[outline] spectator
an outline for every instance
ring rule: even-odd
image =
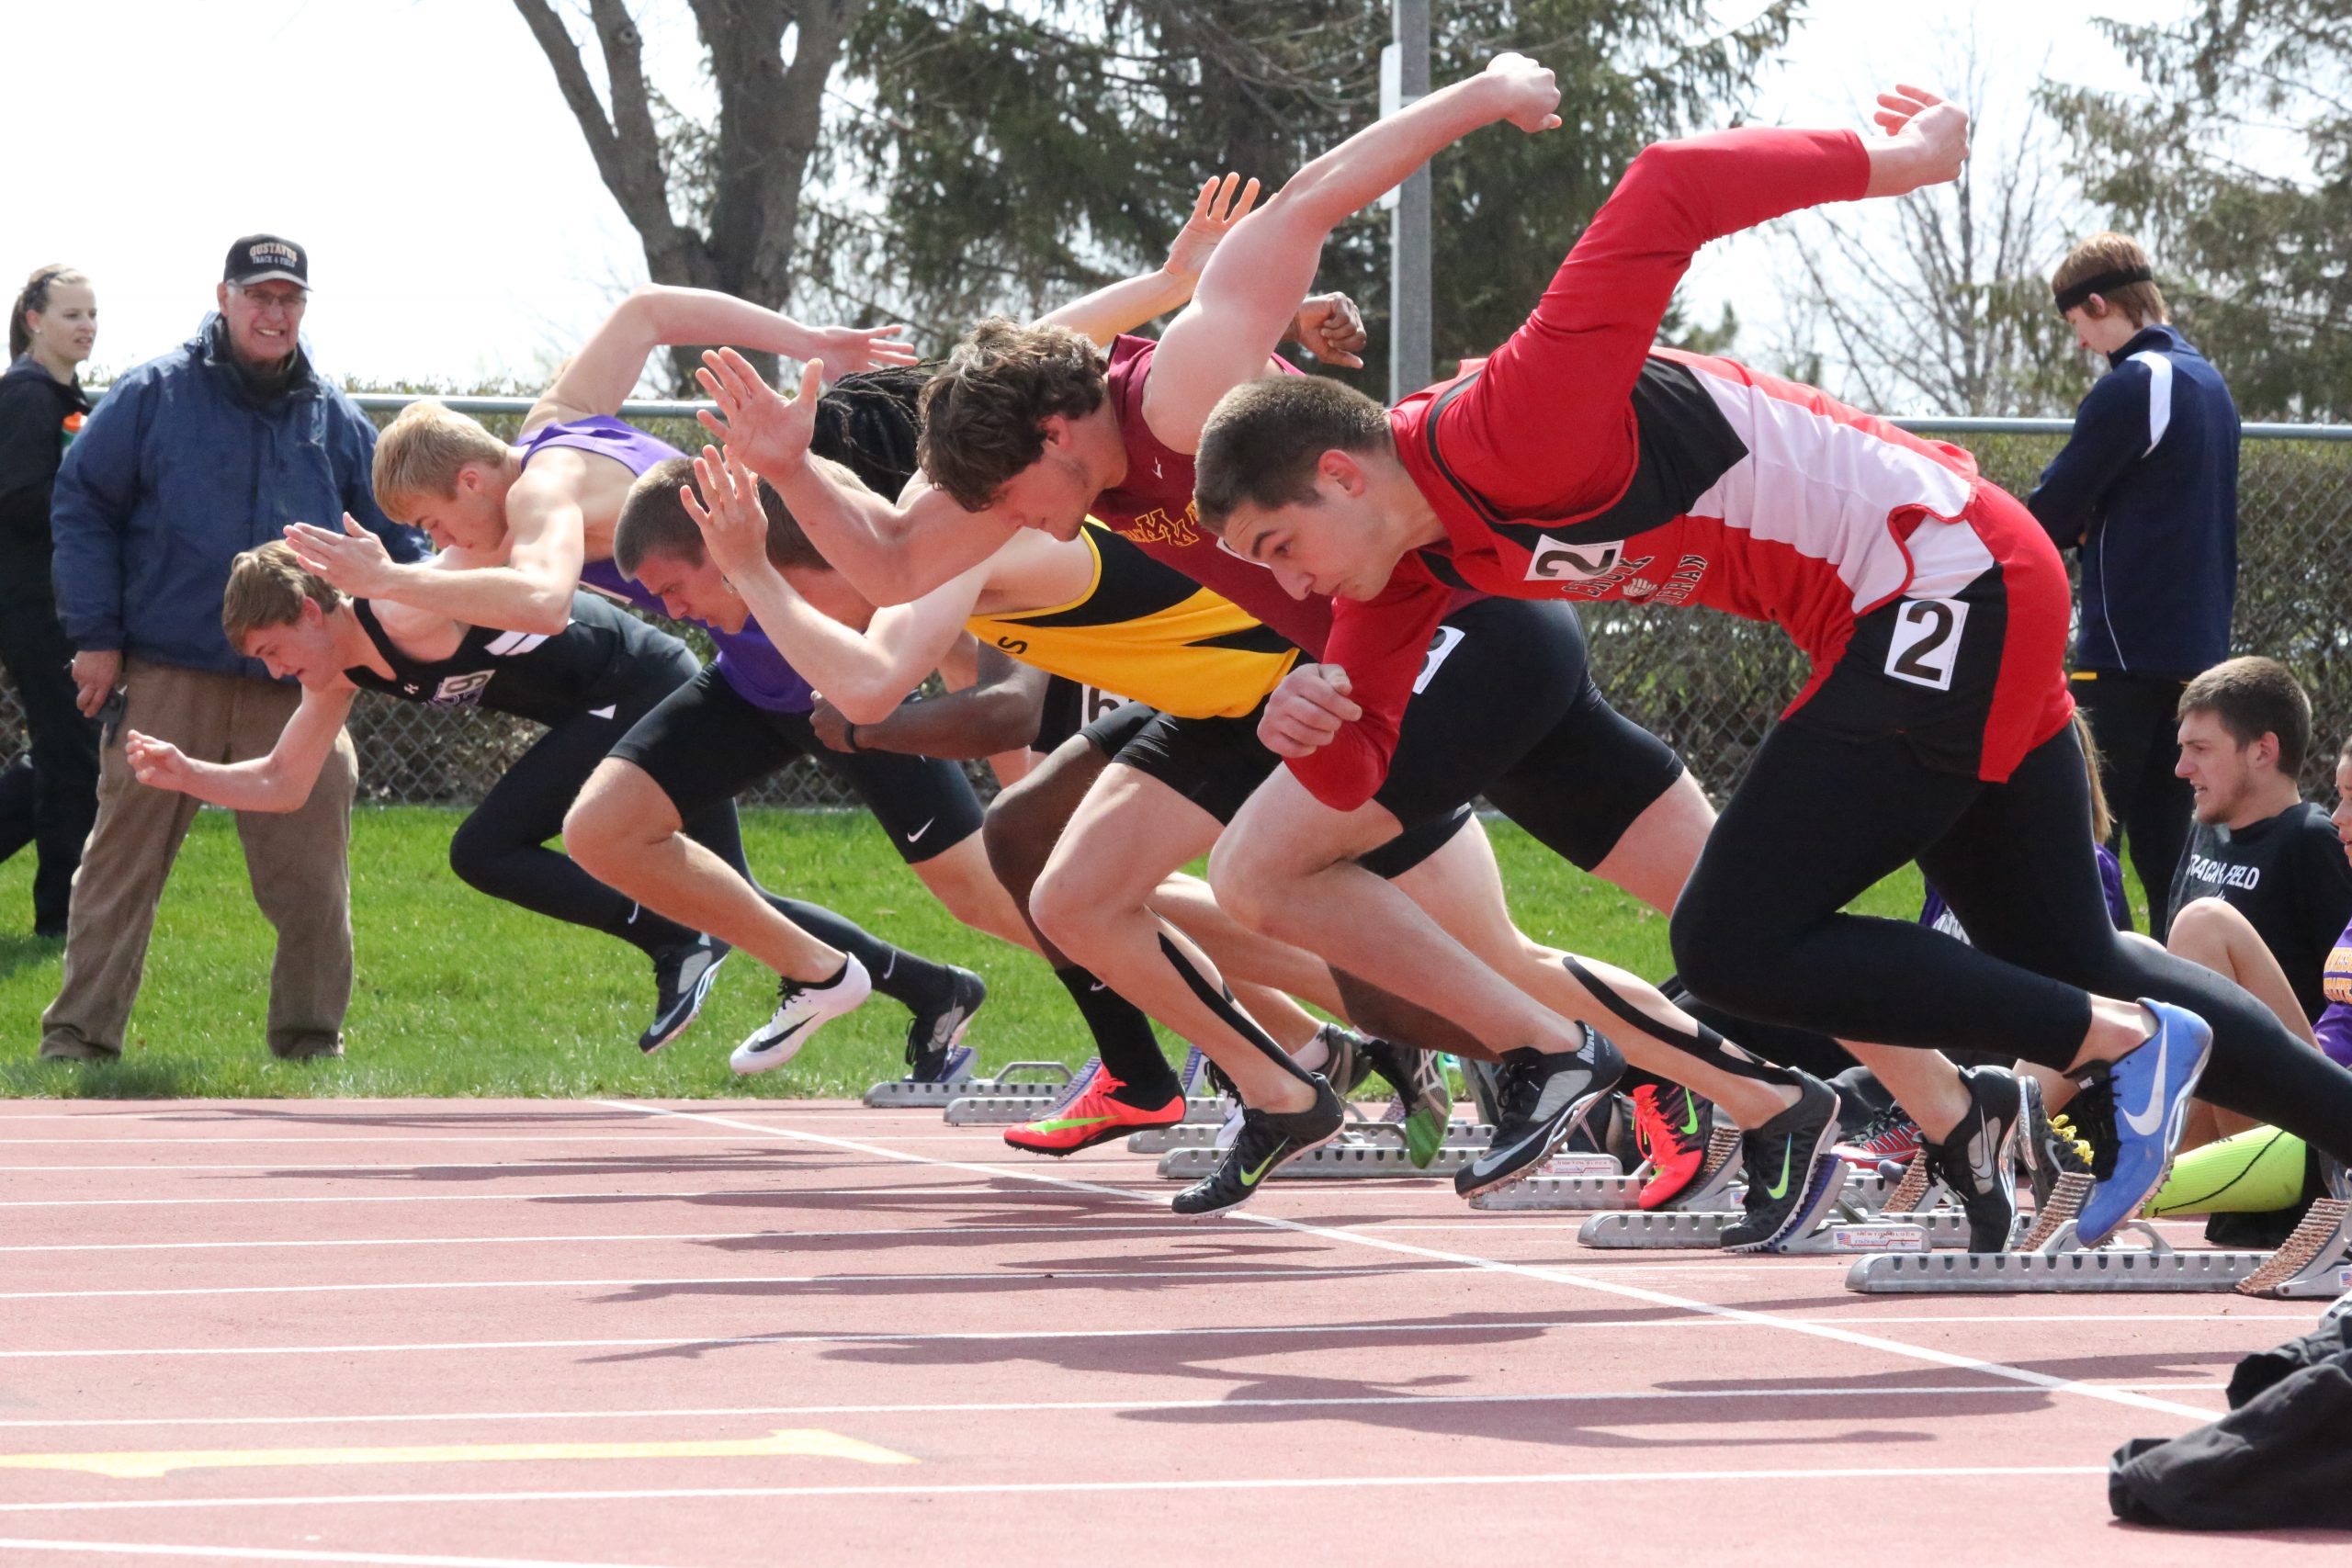
[[[35,933],[51,939],[65,936],[74,872],[96,813],[98,749],[96,727],[76,709],[76,687],[67,670],[74,652],[60,626],[51,581],[51,504],[53,480],[88,408],[75,373],[94,347],[97,311],[94,289],[83,273],[53,264],[33,272],[16,300],[7,333],[11,363],[0,378],[0,659],[17,689],[28,737],[28,756],[0,774],[0,861],[32,841],[39,858],[33,886]]]
[[[2352,916],[2352,866],[2327,811],[2302,799],[2298,779],[2312,734],[2307,695],[2281,664],[2251,656],[2224,661],[2188,682],[2178,707],[2178,772],[2193,792],[2194,827],[2170,888],[2174,914],[2165,940],[2171,951],[2235,978],[2278,1010],[2290,1004],[2301,1015],[2304,1039],[2327,1005],[2325,976],[2329,959]],[[2292,998],[2268,997],[2256,966],[2239,956],[2250,932],[2283,976]],[[2224,1115],[2215,1125],[2233,1132],[2249,1123]]]
[[[267,755],[300,696],[227,646],[220,613],[230,565],[237,553],[277,538],[289,522],[354,515],[404,560],[419,554],[414,537],[382,516],[368,488],[375,432],[355,404],[317,372],[299,333],[309,296],[305,251],[266,233],[232,246],[213,313],[189,343],[122,376],[92,415],[58,475],[53,514],[58,596],[83,712],[109,714],[102,737],[98,811],[73,901],[61,992],[43,1016],[43,1057],[111,1060],[119,1055],[163,886],[198,805],[188,796],[138,785],[121,748],[124,719],[207,761],[232,762]],[[237,824],[257,903],[277,931],[267,1026],[269,1049],[288,1060],[338,1055],[352,973],[346,849],[356,760],[345,736],[304,808],[288,814],[239,813]]]
[[[2188,680],[2227,657],[2236,575],[2238,414],[2222,377],[2172,326],[2144,252],[2127,236],[2101,232],[2075,245],[2052,277],[2056,305],[2085,349],[2106,355],[2111,367],[2079,404],[2073,434],[2044,472],[2027,503],[2060,548],[2079,551],[2082,598],[2071,688],[2092,725],[2118,826],[2147,896],[2152,932],[2168,929],[2167,883],[2188,833],[2188,793],[2169,769],[2177,707]]]

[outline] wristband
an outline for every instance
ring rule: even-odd
[[[846,752],[854,753],[860,750],[856,739],[857,725],[853,722],[845,722],[843,732],[843,748]]]

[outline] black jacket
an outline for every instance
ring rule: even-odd
[[[77,382],[59,383],[28,353],[0,372],[0,600],[48,602],[51,598],[50,515],[52,487],[65,450],[89,406]]]

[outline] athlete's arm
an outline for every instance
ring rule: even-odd
[[[865,598],[880,606],[909,603],[989,558],[1020,528],[995,509],[972,513],[916,474],[897,502],[875,494],[845,468],[808,453],[825,367],[815,361],[805,367],[798,396],[787,400],[768,385],[739,353],[727,349],[706,355],[697,378],[718,409],[697,417],[745,467],[775,487],[820,552]]]
[[[1638,155],[1572,250],[1528,321],[1489,356],[1477,380],[1442,412],[1439,434],[1444,456],[1461,480],[1506,511],[1536,509],[1569,512],[1604,505],[1621,493],[1639,456],[1628,400],[1673,293],[1696,252],[1708,243],[1804,207],[1873,195],[1897,195],[1956,175],[1966,156],[1966,114],[1920,89],[1882,95],[1877,118],[1890,136],[1870,144],[1852,132],[1747,128],[1653,145]]]
[[[188,758],[172,744],[132,730],[125,736],[125,756],[140,783],[152,787],[176,791],[214,805],[236,810],[283,813],[300,809],[308,799],[327,756],[333,751],[356,693],[355,687],[338,676],[328,686],[303,688],[299,705],[267,756],[227,765]]]
[[[2043,471],[2026,504],[2060,549],[2079,547],[2100,518],[2111,490],[2150,449],[2148,409],[2151,374],[2145,366],[2130,361],[2097,382],[2079,406],[2068,441]]]
[[[652,352],[663,346],[729,344],[797,360],[824,359],[841,375],[882,365],[913,364],[917,356],[911,347],[893,340],[906,329],[895,325],[876,329],[810,328],[787,316],[718,291],[649,284],[631,291],[566,365],[524,421],[525,434],[551,422],[616,413],[636,386]]]
[[[702,532],[709,555],[746,603],[769,639],[800,673],[853,723],[877,722],[886,717],[953,649],[987,582],[989,567],[977,567],[909,605],[878,609],[864,632],[846,626],[810,605],[770,563],[765,555],[766,518],[757,498],[757,479],[738,461],[707,446],[694,465],[696,485],[680,488],[682,503]]]
[[[1506,118],[1533,133],[1558,126],[1554,73],[1522,56],[1505,53],[1477,75],[1449,86],[1369,127],[1301,169],[1264,208],[1238,225],[1208,263],[1192,303],[1163,336],[1144,390],[1143,413],[1154,435],[1174,450],[1193,452],[1210,410],[1227,389],[1268,372],[1268,360],[1294,321],[1299,301],[1311,288],[1325,241],[1337,225],[1410,175],[1437,152],[1477,128]]]
[[[1453,596],[1415,558],[1407,558],[1379,597],[1367,601],[1335,600],[1331,634],[1321,666],[1306,666],[1286,677],[1259,730],[1267,746],[1288,758],[1293,772],[1316,798],[1339,810],[1351,810],[1371,798],[1385,779],[1397,742],[1404,710],[1424,663],[1430,638]],[[1329,701],[1331,693],[1357,710],[1358,716],[1347,718],[1347,708]],[[1334,671],[1344,673],[1344,683],[1331,677]],[[1301,747],[1329,733],[1309,750]]]
[[[1014,661],[990,647],[978,649],[979,679],[967,689],[903,703],[880,721],[850,725],[845,716],[822,716],[831,699],[810,716],[820,739],[838,750],[877,750],[953,760],[984,759],[1029,747],[1038,734],[1049,677],[1045,671]]]
[[[460,570],[445,570],[431,562],[401,563],[392,559],[379,540],[346,515],[342,534],[298,523],[285,531],[300,564],[351,596],[404,604],[472,626],[553,637],[564,630],[584,559],[584,518],[578,499],[577,467],[596,457],[557,447],[541,453],[508,492],[505,507],[510,543],[505,565]]]

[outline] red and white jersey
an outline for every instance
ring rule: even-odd
[[[1501,595],[1700,605],[1781,626],[1815,663],[1800,706],[1844,653],[1858,619],[1898,598],[1947,599],[1991,570],[2031,589],[2018,600],[2025,615],[2046,620],[2053,584],[2063,642],[2066,584],[2055,550],[2024,509],[1982,479],[1965,450],[1912,435],[1814,389],[1722,359],[1652,346],[1656,330],[1693,252],[1706,241],[1805,205],[1861,195],[1869,164],[1851,134],[1748,130],[1655,146],[1639,157],[1567,258],[1530,320],[1485,362],[1400,402],[1389,415],[1397,457],[1444,528],[1445,542],[1407,557],[1378,597],[1338,604],[1326,659],[1347,669],[1364,718],[1293,769],[1318,797],[1345,810],[1368,798],[1383,776],[1411,680],[1452,586]],[[2053,699],[2016,722],[2021,732],[2071,711],[2052,660]],[[2006,777],[2007,740],[1986,757]]]

